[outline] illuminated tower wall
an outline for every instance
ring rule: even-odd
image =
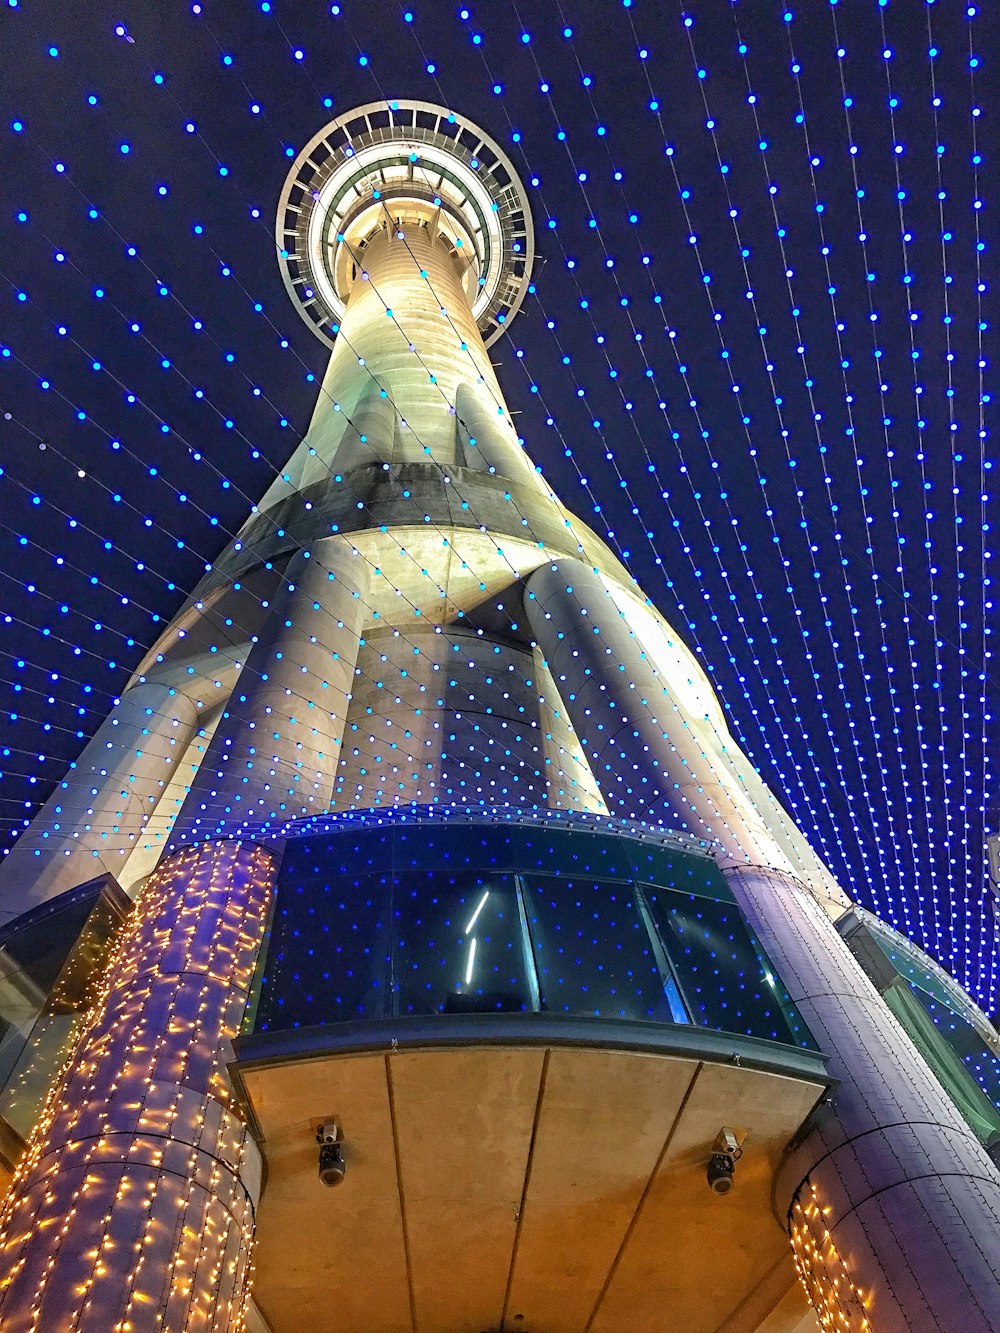
[[[365,107],[325,128],[298,156],[278,209],[281,272],[302,316],[332,350],[309,431],[257,507],[140,667],[117,707],[0,870],[3,914],[12,920],[105,870],[135,892],[159,863],[104,996],[38,1126],[4,1214],[3,1253],[19,1256],[0,1298],[3,1327],[31,1327],[36,1309],[96,1330],[118,1297],[94,1306],[108,1273],[100,1242],[141,1196],[149,1229],[123,1220],[121,1234],[155,1250],[176,1220],[177,1200],[151,1178],[148,1185],[46,1187],[39,1164],[55,1160],[82,1074],[95,1120],[68,1171],[133,1169],[148,1130],[141,1117],[114,1119],[117,1147],[105,1150],[101,1125],[115,1118],[121,1063],[140,1060],[139,1050],[115,1055],[116,985],[183,972],[170,930],[205,934],[204,975],[215,981],[262,932],[271,880],[239,850],[231,867],[220,847],[280,846],[308,821],[429,809],[593,819],[612,829],[630,823],[680,835],[713,859],[829,1062],[833,1096],[785,1165],[778,1187],[809,1296],[827,1327],[985,1330],[1000,1326],[1000,1181],[991,1160],[833,928],[849,901],[735,742],[701,665],[603,542],[557,499],[521,444],[488,350],[517,312],[530,282],[534,246],[528,201],[509,161],[475,126],[438,108],[407,102]],[[209,1060],[195,1084],[183,1070],[193,1013],[210,1003],[220,1044],[239,1028],[231,994],[192,1000],[177,1021],[168,1002],[123,1016],[170,1067],[158,1125],[179,1162],[206,1149],[191,1127],[215,1116],[217,1174],[190,1178],[223,1200],[224,1221],[207,1222],[220,1257],[185,1259],[192,1321],[165,1299],[163,1328],[239,1327],[245,1262],[225,1246],[249,1247],[257,1195],[238,1184],[243,1141]],[[29,1219],[72,1210],[57,1251],[32,1240]],[[219,908],[199,887],[209,857],[228,904]],[[244,920],[239,945],[223,941],[228,911]],[[176,899],[177,925],[149,913]]]

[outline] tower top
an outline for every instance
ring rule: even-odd
[[[277,208],[276,237],[282,277],[300,315],[321,340],[332,346],[342,320],[346,299],[371,237],[387,226],[428,225],[449,242],[464,265],[466,294],[487,347],[497,339],[518,311],[528,288],[534,255],[534,232],[526,191],[511,162],[496,142],[467,118],[436,105],[413,99],[366,104],[328,123],[299,153],[286,179]]]

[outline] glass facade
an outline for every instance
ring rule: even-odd
[[[540,1013],[654,1024],[686,1024],[815,1050],[814,1044],[711,858],[662,837],[609,833],[576,823],[411,819],[370,824],[348,823],[288,840],[279,876],[273,917],[258,971],[258,987],[247,1028],[261,1032],[418,1015]]]
[[[849,947],[959,1110],[996,1161],[1000,1159],[1000,1044],[995,1027],[962,989],[919,948],[867,912],[855,907],[838,923]]]
[[[109,875],[88,882],[19,917],[0,932],[0,1158],[16,1158],[80,1020],[90,1005],[114,936],[131,904]]]

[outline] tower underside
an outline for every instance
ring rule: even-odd
[[[999,1134],[977,1085],[946,1096],[935,1061],[949,1059],[909,1011],[881,1000],[896,984],[833,928],[850,901],[736,743],[702,666],[601,539],[560,503],[522,445],[487,349],[516,314],[529,285],[534,243],[526,195],[506,155],[470,122],[420,102],[367,106],[323,129],[297,158],[280,201],[277,236],[284,280],[303,317],[332,350],[309,430],[266,494],[140,665],[117,707],[0,869],[1,951],[66,902],[92,913],[108,898],[80,887],[109,875],[140,904],[56,1045],[37,1039],[37,1061],[66,1064],[27,1139],[0,1228],[13,1275],[0,1285],[0,1323],[26,1329],[33,1299],[95,1330],[132,1311],[68,1258],[70,1241],[39,1267],[29,1225],[49,1171],[77,1171],[58,1201],[73,1212],[72,1245],[147,1243],[134,1209],[146,1206],[156,1236],[193,1223],[161,1187],[163,1171],[188,1176],[216,1248],[184,1260],[189,1303],[171,1307],[156,1260],[136,1287],[173,1328],[244,1328],[249,1246],[257,1233],[260,1309],[274,1333],[306,1327],[567,1333],[664,1328],[793,1331],[810,1323],[803,1290],[826,1327],[930,1330],[957,1310],[968,1333],[1000,1323],[995,1238],[1000,1186],[988,1149]],[[315,1179],[317,1125],[342,1130],[347,1180],[331,1195]],[[48,980],[18,1002],[24,1054],[55,991]],[[727,1142],[739,1193],[717,1199],[704,1173]],[[126,1199],[108,1185],[134,1141],[145,1155]],[[74,1097],[88,1103],[87,1133],[66,1158],[57,1137],[74,1118]],[[128,1066],[129,1115],[122,1117],[111,1051]],[[141,1070],[146,1045],[115,1028],[130,1021],[157,1051],[154,1076]],[[302,1217],[323,1243],[302,1254]],[[961,1017],[990,1046],[985,1019]],[[915,1262],[936,1276],[902,1281]]]

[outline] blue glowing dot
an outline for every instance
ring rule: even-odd
[[[127,142],[122,142],[119,146],[120,154],[127,155],[131,151],[130,146]]]
[[[358,58],[358,63],[362,68],[368,65],[369,61],[367,55],[361,54]]]

